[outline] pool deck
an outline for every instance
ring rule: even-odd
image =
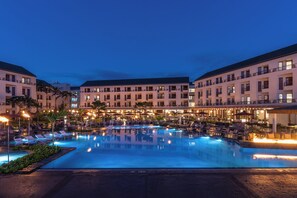
[[[253,197],[296,197],[297,193],[297,169],[292,169],[199,169],[177,169],[173,170],[157,169],[152,169],[96,170],[40,170],[27,175],[12,175],[0,176],[0,197],[99,197],[124,197],[131,198],[172,197],[176,198],[183,197],[232,197],[236,198]]]

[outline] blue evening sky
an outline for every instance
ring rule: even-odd
[[[193,0],[68,0],[0,0],[0,60],[24,66],[40,78],[51,82],[58,81],[79,85],[86,80],[181,76],[188,76],[193,80],[207,71],[255,56],[276,49],[297,43],[297,0],[290,0]]]

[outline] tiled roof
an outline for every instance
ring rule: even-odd
[[[235,70],[247,67],[264,62],[282,57],[294,54],[295,53],[297,53],[297,44],[295,44],[290,46],[273,51],[262,55],[257,56],[253,58],[249,59],[233,64],[214,70],[206,73],[195,80],[195,81],[200,80],[225,73]]]
[[[81,87],[88,86],[112,86],[131,85],[137,85],[156,84],[174,84],[185,83],[189,83],[189,77],[172,77],[170,78],[153,78],[135,79],[130,79],[112,80],[104,80],[86,81],[83,85],[82,83]]]
[[[36,77],[36,75],[35,75],[23,67],[8,63],[0,61],[0,70],[3,70],[17,73],[26,75]]]
[[[49,87],[54,87],[52,85],[45,81],[44,80],[36,79],[36,84],[39,85],[43,85]]]

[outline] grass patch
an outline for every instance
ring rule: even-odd
[[[9,162],[0,166],[0,173],[6,174],[13,173],[17,172],[17,171],[27,167],[32,164],[43,160],[54,154],[55,154],[61,151],[61,148],[57,146],[41,145],[32,145],[34,146],[22,147],[16,147],[15,150],[28,150],[32,151],[32,153],[17,159]]]

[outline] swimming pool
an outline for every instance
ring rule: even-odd
[[[168,129],[156,126],[137,126],[133,127],[114,127],[99,135],[79,135],[71,140],[54,142],[61,147],[76,147],[77,149],[57,159],[42,167],[44,169],[88,169],[131,168],[268,168],[297,167],[297,151],[293,150],[267,149],[243,148],[236,144],[219,139],[207,137],[199,137],[195,138],[184,135],[183,131],[174,129]]]
[[[15,152],[11,152],[10,155],[10,161],[11,161],[24,156],[28,154],[27,152],[19,151]],[[8,162],[8,160],[7,153],[0,153],[0,167],[3,164]]]

